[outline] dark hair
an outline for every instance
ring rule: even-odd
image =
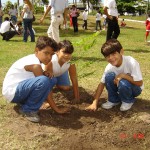
[[[55,53],[58,49],[58,45],[56,41],[51,38],[50,38],[46,36],[41,36],[37,39],[36,46],[39,50],[41,50],[48,46],[52,48]]]
[[[59,50],[63,48],[66,50],[63,52],[70,54],[72,54],[74,50],[74,48],[72,44],[69,40],[64,40],[60,42],[59,41],[58,46]]]
[[[106,57],[115,52],[121,53],[120,52],[122,48],[122,46],[118,40],[115,39],[111,39],[109,40],[103,44],[101,48],[101,52],[104,56],[105,57]]]
[[[4,19],[5,21],[9,21],[9,17],[5,17]]]
[[[17,25],[18,25],[22,26],[22,22],[21,21],[17,21]]]

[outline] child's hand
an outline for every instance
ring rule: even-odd
[[[94,104],[96,103],[92,103],[91,105],[85,108],[85,110],[90,111],[96,111],[97,109],[97,105]]]
[[[53,72],[45,71],[44,70],[43,74],[48,77],[50,78],[54,77]]]
[[[67,107],[63,108],[59,108],[57,111],[58,114],[63,114],[70,113],[70,108],[65,108]]]

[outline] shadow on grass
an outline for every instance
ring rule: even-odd
[[[150,53],[150,51],[141,49],[137,49],[133,50],[129,49],[125,49],[125,51],[127,51],[137,53]]]
[[[73,57],[72,60],[75,61],[81,60],[86,61],[96,62],[97,60],[97,62],[106,61],[104,58],[100,58],[92,57]]]

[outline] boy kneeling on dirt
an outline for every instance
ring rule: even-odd
[[[3,87],[2,92],[5,97],[8,101],[9,102],[16,103],[20,106],[19,113],[23,115],[27,119],[32,122],[40,122],[40,117],[38,111],[41,106],[46,99],[49,101],[50,105],[57,113],[62,114],[68,112],[68,108],[58,108],[52,98],[52,90],[54,86],[56,83],[56,78],[50,78],[45,76],[43,72],[43,70],[41,64],[47,65],[51,60],[52,56],[58,49],[58,45],[54,40],[50,38],[45,36],[42,36],[38,38],[36,45],[34,54],[31,54],[22,58],[18,60],[11,66],[6,75],[3,83]]]
[[[76,68],[75,64],[73,64],[70,62],[72,57],[73,51],[74,53],[74,48],[72,44],[69,40],[64,40],[58,43],[58,49],[52,57],[51,63],[50,61],[48,64],[49,65],[43,66],[43,70],[45,70],[45,75],[47,75],[50,77],[56,77],[56,86],[61,90],[62,90],[66,91],[71,89],[72,88],[73,88],[74,96],[74,100],[73,98],[72,103],[79,103],[80,101],[79,91],[78,84]],[[50,106],[50,102],[49,104],[47,100],[47,102],[44,102],[41,108],[41,109],[45,109],[49,107]],[[72,86],[70,84],[70,80],[71,78]],[[71,76],[69,80],[69,74]]]
[[[109,109],[116,105],[121,104],[120,110],[122,111],[126,111],[130,109],[135,101],[135,97],[136,97],[141,94],[143,87],[144,87],[143,82],[142,76],[139,64],[134,58],[130,56],[126,56],[122,55],[123,49],[121,44],[115,39],[111,39],[102,45],[101,52],[109,63],[106,67],[102,77],[101,80],[100,84],[98,85],[96,93],[95,98],[92,104],[85,109],[88,110],[92,110],[96,112],[99,99],[103,91],[105,85],[108,92],[108,100],[106,103],[102,104],[102,108],[107,109]]]

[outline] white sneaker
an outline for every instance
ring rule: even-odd
[[[132,107],[133,103],[130,103],[122,102],[122,104],[120,108],[120,111],[126,111],[130,109]]]
[[[102,104],[102,108],[106,109],[110,109],[114,106],[118,105],[120,103],[113,103],[109,101],[107,101],[107,102]]]

